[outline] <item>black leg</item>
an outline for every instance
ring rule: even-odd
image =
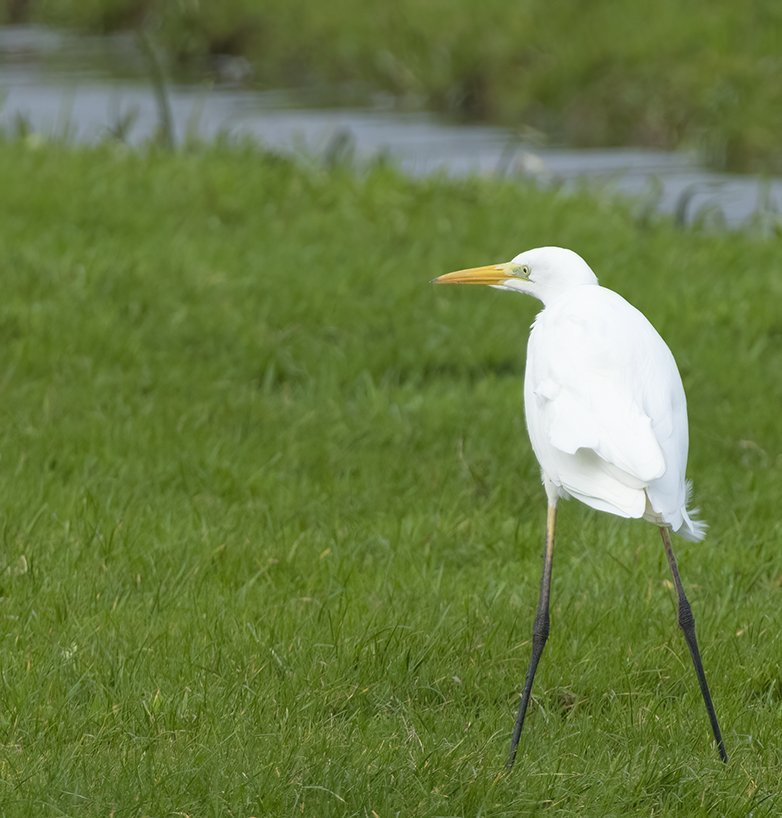
[[[525,681],[506,768],[510,771],[513,767],[529,701],[533,682],[539,661],[549,634],[549,605],[556,510],[556,506],[550,505],[548,509],[547,517],[546,540],[543,571],[536,617],[533,625],[532,654]]]
[[[685,637],[694,665],[710,721],[713,733],[722,761],[727,763],[728,759],[710,694],[698,648],[695,631],[695,620],[683,588],[671,544],[670,529],[661,526],[660,530],[669,564],[672,572],[678,599],[678,623]]]

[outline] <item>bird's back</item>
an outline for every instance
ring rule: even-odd
[[[545,476],[565,496],[574,496],[591,507],[627,517],[644,517],[660,524],[669,524],[685,538],[701,539],[705,526],[691,520],[686,509],[687,491],[685,481],[688,444],[686,401],[680,376],[671,351],[643,314],[611,290],[595,285],[571,288],[546,306],[536,319],[529,338],[525,383],[525,406],[530,439]]]

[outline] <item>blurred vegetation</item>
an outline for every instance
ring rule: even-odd
[[[695,149],[711,167],[778,173],[782,168],[782,4],[769,0],[740,4],[727,0],[661,0],[652,6],[614,0],[444,0],[381,2],[377,0],[184,0],[163,3],[153,0],[6,0],[5,19],[69,26],[97,33],[133,28],[152,32],[182,71],[215,71],[217,54],[248,59],[253,81],[262,87],[293,87],[332,93],[336,88],[353,100],[384,91],[402,105],[422,105],[464,120],[493,122],[518,128],[525,136],[573,146],[635,145]]]

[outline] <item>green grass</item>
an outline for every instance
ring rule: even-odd
[[[3,528],[0,573],[0,816],[129,815],[506,816],[539,813],[599,816],[772,816],[780,810],[782,552],[780,548],[782,350],[780,240],[676,231],[666,220],[636,219],[627,204],[490,181],[410,181],[381,165],[362,174],[304,166],[239,148],[136,154],[115,146],[78,150],[29,142],[0,143],[0,522]],[[478,288],[434,288],[427,280],[449,269],[507,259],[522,249],[548,242],[573,247],[658,326],[677,356],[689,396],[694,497],[711,529],[704,544],[675,543],[730,761],[725,767],[717,756],[675,609],[661,542],[653,526],[597,514],[571,501],[561,509],[552,591],[552,627],[514,773],[502,773],[527,660],[539,580],[545,500],[524,428],[520,381],[534,301]]]
[[[634,145],[695,148],[712,167],[782,172],[782,61],[779,56],[782,33],[782,8],[776,0],[759,0],[747,5],[728,0],[659,0],[652,6],[627,0],[490,0],[394,0],[335,0],[208,0],[160,3],[148,0],[8,0],[6,17],[13,15],[100,32],[142,27],[168,49],[176,66],[202,70],[213,54],[241,54],[253,63],[253,81],[261,87],[307,88],[322,98],[331,98],[337,85],[341,101],[361,100],[378,91],[461,118],[498,122],[518,128],[524,136],[579,146]]]

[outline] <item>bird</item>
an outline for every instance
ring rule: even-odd
[[[526,250],[508,262],[446,273],[431,283],[478,284],[533,296],[543,303],[529,334],[523,391],[527,429],[532,447],[540,466],[547,501],[546,534],[541,585],[532,638],[532,649],[507,762],[508,771],[513,768],[537,668],[550,631],[549,601],[558,500],[574,497],[594,509],[627,518],[642,518],[658,526],[677,595],[677,620],[689,649],[721,760],[728,759],[697,644],[694,617],[679,574],[671,539],[671,531],[692,542],[703,539],[707,524],[697,519],[697,510],[688,508],[690,484],[685,478],[689,441],[685,390],[672,352],[646,317],[619,294],[599,284],[596,275],[584,259],[572,250],[551,246]]]

